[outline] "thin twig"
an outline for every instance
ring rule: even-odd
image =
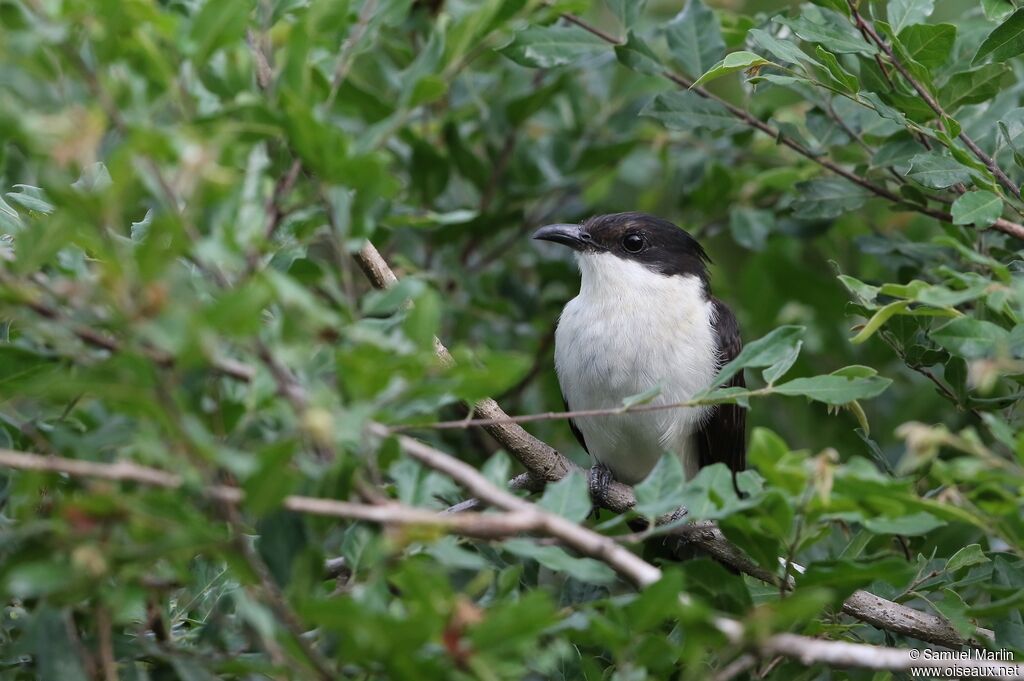
[[[400,432],[419,429],[442,430],[461,429],[501,425],[528,423],[542,421],[575,419],[679,409],[718,404],[723,400],[718,398],[696,398],[691,400],[662,404],[642,404],[627,406],[556,412],[547,412],[497,418],[471,419],[463,419],[417,424],[402,424],[390,426],[391,432]],[[764,395],[770,392],[770,388],[764,388],[743,393],[745,397]]]

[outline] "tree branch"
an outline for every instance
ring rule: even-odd
[[[439,450],[406,436],[398,435],[397,441],[404,452],[428,467],[446,474],[475,496],[495,506],[512,512],[535,515],[545,534],[583,555],[602,561],[637,588],[646,588],[661,579],[661,570],[641,559],[608,537],[548,512],[494,485],[473,467]],[[905,671],[915,668],[940,670],[950,664],[946,661],[922,660],[910,650],[819,639],[788,633],[771,635],[750,644],[744,626],[738,621],[724,617],[713,617],[712,623],[731,643],[750,646],[762,656],[781,655],[792,658],[805,665],[820,664],[841,667],[855,667],[879,670]],[[971,677],[1018,675],[1024,673],[1024,664],[969,661],[957,661],[964,668],[969,667],[976,671]],[[383,425],[371,423],[367,430],[379,437],[388,437],[389,431]],[[689,596],[680,594],[680,603],[689,604]]]
[[[503,538],[523,533],[535,533],[543,530],[535,514],[515,512],[493,514],[475,513],[448,514],[412,507],[395,502],[384,504],[366,504],[289,494],[280,503],[284,509],[299,513],[379,524],[429,527],[465,536],[484,539]],[[0,449],[0,466],[11,469],[64,474],[76,477],[135,483],[165,489],[181,489],[185,483],[181,476],[165,471],[124,461],[102,463]],[[244,502],[245,494],[241,488],[224,485],[214,485],[197,490],[203,497],[234,506]]]

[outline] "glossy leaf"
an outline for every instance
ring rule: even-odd
[[[898,34],[906,27],[916,24],[921,24],[932,12],[934,8],[934,0],[889,0],[887,6],[888,22],[893,32]]]

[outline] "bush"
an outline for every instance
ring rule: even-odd
[[[1024,317],[1020,256],[1024,131],[1020,69],[1024,15],[1010,0],[823,1],[782,9],[772,2],[671,2],[326,0],[114,2],[0,2],[0,454],[2,493],[0,664],[13,679],[166,678],[635,679],[757,674],[759,678],[869,678],[844,666],[908,670],[910,647],[979,645],[1024,652],[1024,441],[1019,434]],[[582,452],[562,417],[531,420],[529,436],[505,414],[544,414],[562,405],[550,357],[557,314],[579,285],[573,262],[527,241],[534,227],[628,209],[664,215],[699,237],[714,259],[713,288],[738,314],[748,346],[731,370],[746,370],[748,390],[712,389],[699,399],[749,407],[751,470],[740,475],[741,497],[720,464],[687,481],[671,456],[633,490],[618,485],[612,510],[591,515]],[[626,520],[658,517],[682,504],[696,523],[633,534]],[[502,511],[436,514],[473,495]],[[892,646],[838,658],[829,640]]]

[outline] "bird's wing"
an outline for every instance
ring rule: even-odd
[[[718,462],[724,463],[735,473],[744,470],[746,465],[746,410],[735,404],[715,405],[697,435],[699,450],[699,466],[703,467]],[[713,301],[715,308],[715,329],[718,340],[721,366],[735,358],[743,348],[738,323],[732,311],[716,297]],[[745,387],[744,373],[740,371],[724,385]]]
[[[589,452],[584,436],[578,427],[572,419],[568,420],[571,431],[585,451]],[[563,393],[563,401],[566,411],[572,411],[572,409]]]

